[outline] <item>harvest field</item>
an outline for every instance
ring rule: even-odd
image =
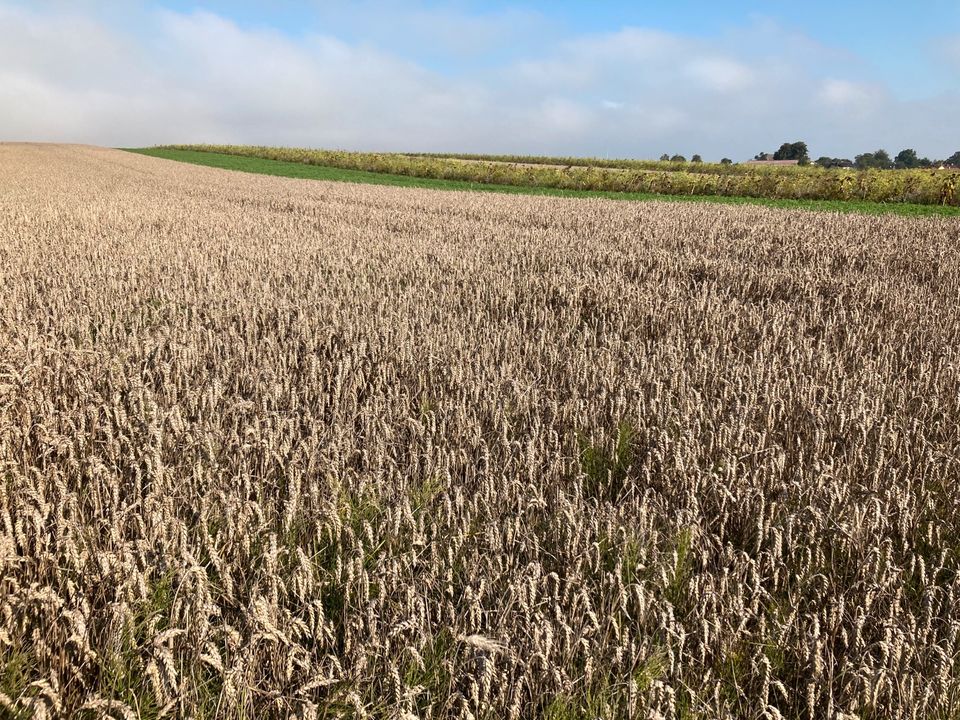
[[[74,146],[0,145],[0,717],[49,718],[607,718],[956,718],[960,708],[960,218],[875,217],[711,204],[641,203],[449,192],[266,177],[193,166],[112,150]]]

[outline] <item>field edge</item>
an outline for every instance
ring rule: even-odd
[[[492,184],[454,180],[448,180],[382,173],[193,150],[180,150],[152,147],[148,148],[117,148],[124,151],[156,158],[221,169],[281,177],[452,191],[485,192],[539,196],[606,199],[623,201],[702,202],[729,205],[753,205],[773,208],[874,215],[897,215],[913,217],[960,217],[960,207],[901,203],[882,203],[863,201],[805,200],[705,195],[669,195],[591,190],[570,190],[553,188]]]

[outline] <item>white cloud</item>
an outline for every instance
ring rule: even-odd
[[[668,33],[650,29],[629,27],[615,32],[589,36],[576,39],[567,43],[566,48],[570,55],[578,57],[592,64],[605,65],[612,63],[626,63],[632,65],[647,63],[661,64],[665,58],[672,57],[683,51],[688,42],[684,38]]]
[[[581,133],[590,130],[594,115],[589,109],[578,103],[564,98],[548,98],[542,102],[537,113],[531,118],[534,125],[546,132],[557,132],[563,134]]]
[[[515,46],[542,32],[547,20],[538,13],[520,8],[508,8],[480,13],[466,13],[455,7],[446,7],[425,3],[421,0],[351,0],[347,2],[333,2],[326,0],[318,4],[319,20],[322,26],[335,26],[363,36],[369,42],[388,45],[414,55],[439,53],[461,59]]]
[[[181,14],[163,11],[152,18],[154,33],[149,44],[139,49],[121,33],[87,19],[82,38],[76,40],[77,18],[20,10],[0,5],[0,104],[0,138],[75,141],[114,145],[204,141],[364,147],[416,146],[458,132],[460,119],[478,111],[477,101],[484,97],[482,88],[450,83],[414,64],[367,47],[352,46],[333,37],[311,36],[294,41],[274,31],[242,29],[232,22],[206,12]]]
[[[687,74],[693,79],[697,81],[706,89],[723,93],[740,91],[749,88],[754,84],[755,74],[747,65],[728,58],[720,57],[707,57],[691,61],[687,66]]]
[[[956,34],[941,38],[936,44],[936,47],[939,61],[946,64],[951,69],[960,73],[960,34]]]
[[[532,14],[490,14],[479,17],[447,10],[432,12],[425,5],[382,4],[376,24],[433,36],[436,48],[488,58],[486,63],[468,70],[449,63],[442,72],[402,51],[386,52],[387,42],[344,40],[332,18],[315,33],[295,37],[267,28],[245,27],[209,12],[140,11],[136,23],[99,20],[91,3],[44,2],[29,9],[0,0],[0,139],[78,141],[121,146],[201,141],[404,150],[448,150],[658,156],[663,152],[744,158],[788,140],[807,139],[814,154],[849,155],[877,147],[915,146],[922,154],[949,155],[956,141],[947,123],[932,120],[960,112],[957,95],[939,97],[934,104],[899,102],[860,70],[838,71],[856,63],[825,62],[826,53],[819,44],[766,22],[708,40],[636,27],[530,45],[527,57],[510,56],[494,64],[485,53],[538,21]]]
[[[823,82],[819,97],[826,104],[842,107],[853,106],[861,106],[871,100],[871,94],[868,88],[856,83],[840,79],[828,78]]]
[[[596,68],[559,58],[546,58],[534,60],[519,61],[511,70],[514,79],[523,82],[530,87],[563,89],[569,92],[588,90],[595,81]]]

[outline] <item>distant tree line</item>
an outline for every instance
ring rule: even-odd
[[[919,157],[914,149],[902,149],[892,160],[887,150],[879,149],[875,151],[857,155],[853,161],[842,158],[819,157],[815,164],[825,167],[851,167],[859,169],[910,169],[939,167],[943,166],[960,167],[960,150],[944,160],[932,160],[926,157]]]
[[[960,167],[960,150],[944,160],[932,160],[926,157],[919,157],[914,149],[902,149],[893,159],[885,149],[879,149],[873,152],[868,152],[857,155],[852,159],[821,156],[812,162],[821,167],[830,168],[883,169],[914,169],[946,167]],[[803,140],[790,143],[783,143],[775,153],[761,152],[754,156],[754,161],[777,160],[797,161],[801,165],[809,165],[811,161],[807,145]],[[687,162],[686,157],[680,154],[672,155],[665,153],[659,159],[666,162]],[[689,162],[703,162],[700,154],[694,154]],[[733,164],[731,158],[723,158],[720,164]]]

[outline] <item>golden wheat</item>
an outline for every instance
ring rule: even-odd
[[[757,208],[439,193],[241,175],[95,148],[0,145],[0,715],[13,717],[378,718],[950,718],[960,713],[960,493],[960,222],[791,212]]]

